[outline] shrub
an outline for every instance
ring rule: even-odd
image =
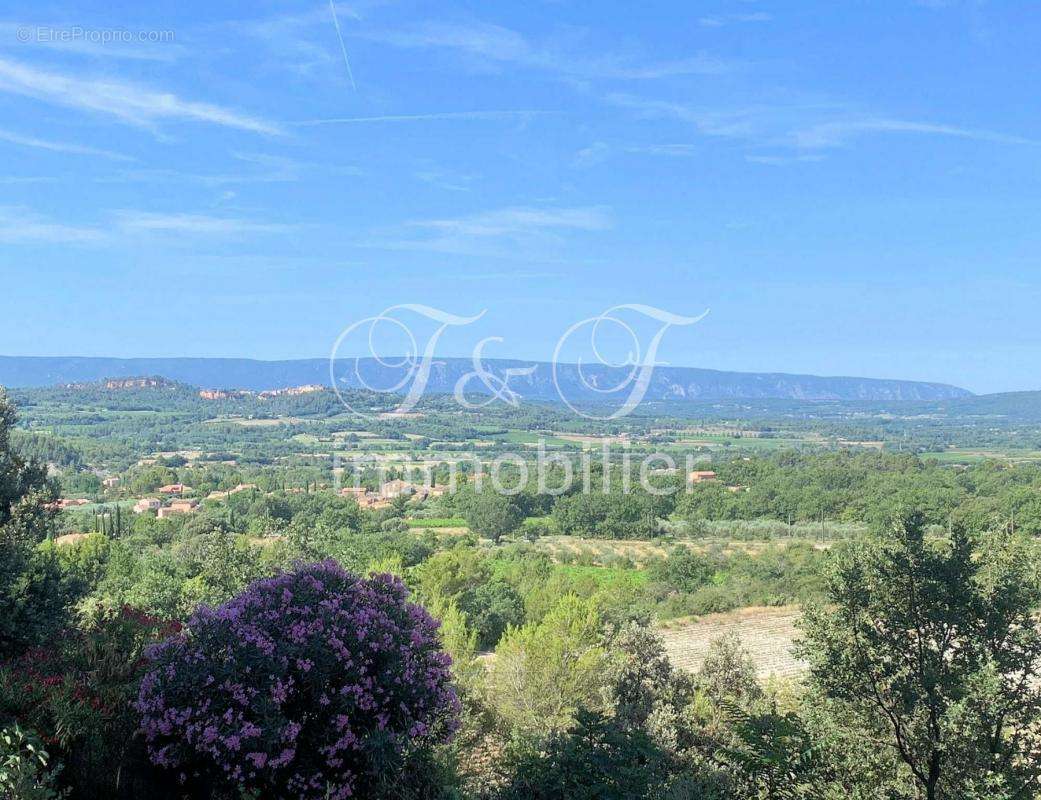
[[[569,728],[579,707],[597,704],[598,682],[603,670],[605,653],[602,647],[602,620],[593,601],[567,594],[541,623],[529,623],[520,628],[508,628],[496,650],[496,657],[488,676],[488,684],[495,711],[508,728],[537,736]]]
[[[131,705],[146,665],[141,655],[144,648],[180,630],[178,624],[163,622],[128,607],[118,609],[91,607],[78,628],[69,629],[45,647],[35,648],[0,667],[0,715],[12,717],[34,728],[64,765],[62,780],[76,789],[74,797],[136,797],[145,792],[156,798],[152,770],[134,733],[139,723]]]
[[[497,579],[479,586],[462,596],[460,606],[467,616],[478,636],[478,647],[483,650],[491,649],[497,644],[508,626],[519,626],[523,624],[525,615],[523,599],[514,588],[504,581]]]
[[[731,633],[715,638],[710,642],[708,652],[698,674],[699,684],[712,700],[718,703],[726,701],[753,701],[759,699],[763,693],[758,683],[755,663],[751,655],[736,634]]]
[[[587,711],[580,711],[574,730],[552,734],[544,747],[526,754],[518,760],[511,783],[499,794],[500,800],[602,800],[606,798],[637,799],[663,797],[669,774],[669,758],[642,730],[622,726],[607,718]]]
[[[57,769],[50,769],[50,758],[38,737],[15,724],[0,729],[0,796],[22,800],[57,800],[65,795],[53,788]]]
[[[649,569],[652,579],[659,581],[672,590],[688,593],[694,592],[712,580],[714,572],[713,566],[705,557],[686,548],[677,548],[666,559],[653,562]]]
[[[81,594],[82,584],[62,570],[56,558],[50,553],[40,552],[0,539],[0,606],[3,610],[0,620],[0,658],[16,657],[32,647],[43,644],[59,634],[69,621],[71,607]]]
[[[380,525],[380,529],[384,532],[399,533],[408,532],[409,528],[409,524],[402,518],[398,517],[394,517],[383,521]]]
[[[176,770],[183,781],[243,793],[304,798],[343,798],[374,793],[373,786],[401,773],[403,761],[424,745],[446,740],[456,729],[459,704],[450,682],[450,658],[439,648],[438,625],[422,607],[409,603],[403,582],[387,574],[364,579],[347,572],[331,560],[253,583],[243,593],[218,608],[201,607],[188,622],[188,633],[162,644],[152,653],[153,666],[142,682],[137,708],[153,762]]]

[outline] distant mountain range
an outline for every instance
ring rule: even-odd
[[[955,398],[937,403],[937,409],[946,415],[963,415],[967,416],[1005,418],[1025,422],[1041,422],[1041,391],[1019,391],[1013,392],[978,395],[965,398]]]
[[[0,356],[0,385],[12,387],[35,387],[147,376],[160,376],[202,388],[269,390],[312,384],[330,385],[328,359],[270,361],[230,358],[162,358],[22,357]],[[778,373],[742,373],[683,367],[660,367],[654,370],[645,398],[649,401],[702,401],[756,399],[881,402],[941,401],[972,397],[972,392],[952,385],[911,381],[846,377],[827,377]],[[626,372],[598,366],[571,365],[558,367],[558,382],[567,399],[575,404],[617,401],[620,395],[605,395],[588,387],[614,387]],[[509,387],[523,398],[544,401],[559,401],[551,364],[497,359],[484,359],[483,366],[501,378],[507,371],[536,366],[530,374],[509,376]],[[473,371],[473,361],[460,358],[438,358],[433,365],[426,390],[427,394],[451,393],[461,377]],[[384,367],[373,359],[360,359],[358,370],[372,388],[392,387],[402,374]],[[344,376],[342,388],[365,388],[355,375],[353,358],[338,363],[337,376]],[[489,391],[479,378],[466,382],[467,392],[485,393]]]

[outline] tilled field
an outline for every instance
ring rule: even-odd
[[[670,658],[675,667],[691,671],[699,669],[707,653],[712,640],[729,633],[737,634],[754,659],[761,680],[770,676],[785,677],[797,676],[805,670],[805,663],[795,658],[791,651],[796,634],[795,623],[800,613],[797,607],[772,607],[768,608],[746,608],[727,613],[707,615],[692,622],[674,624],[660,629]]]

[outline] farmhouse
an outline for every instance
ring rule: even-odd
[[[379,494],[382,499],[391,499],[403,496],[410,496],[416,492],[416,487],[412,484],[404,480],[396,479],[384,483],[380,488]]]
[[[688,480],[691,484],[714,481],[718,478],[714,471],[706,470],[696,470],[690,472],[688,475]]]
[[[368,508],[383,507],[388,504],[380,499],[377,495],[369,491],[363,487],[342,487],[337,494],[343,497],[350,497],[356,500],[359,505],[363,508]]]
[[[133,512],[137,514],[149,511],[157,511],[161,506],[161,502],[157,499],[149,498],[138,499],[132,508]]]
[[[47,508],[51,510],[63,510],[67,508],[88,505],[91,501],[85,498],[78,498],[76,499],[60,499],[53,503],[47,504]]]
[[[177,483],[160,487],[157,491],[161,494],[172,495],[180,495],[192,491],[192,488],[181,483]]]
[[[241,483],[233,488],[225,491],[215,491],[207,495],[207,499],[211,500],[228,498],[226,497],[245,491],[257,489],[257,485],[252,483],[248,484],[241,484]]]
[[[189,499],[180,499],[172,502],[169,506],[158,509],[158,518],[164,518],[179,514],[188,514],[195,513],[198,509],[198,501]]]

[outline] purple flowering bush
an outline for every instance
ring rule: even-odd
[[[366,579],[344,571],[335,561],[324,561],[251,584],[243,593],[218,608],[201,607],[190,620],[184,633],[157,646],[150,655],[152,665],[142,681],[137,706],[152,761],[176,771],[181,781],[267,797],[340,798],[366,795],[369,786],[385,778],[414,747],[448,740],[458,725],[459,703],[450,682],[450,657],[439,647],[438,624],[422,607],[409,602],[407,590],[399,579],[385,574]]]

